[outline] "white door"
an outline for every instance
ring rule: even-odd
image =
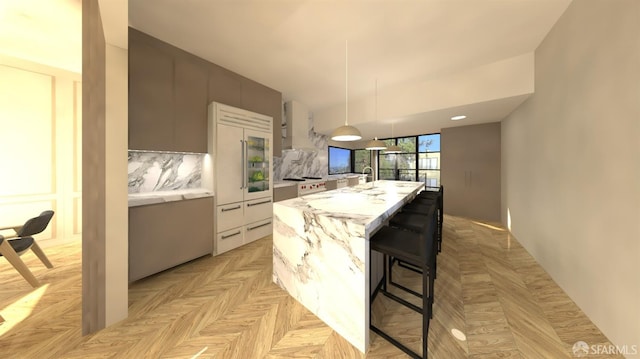
[[[244,176],[245,164],[245,145],[243,132],[243,128],[221,124],[217,124],[216,145],[216,173],[215,177],[216,185],[216,193],[217,205],[221,205],[231,203],[243,201],[243,195],[245,188]]]

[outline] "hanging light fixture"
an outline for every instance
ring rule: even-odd
[[[348,125],[348,40],[345,47],[345,112],[345,124],[333,131],[331,135],[331,139],[337,141],[353,141],[360,140],[362,137],[360,131],[356,128],[352,126]]]
[[[371,150],[383,150],[387,148],[386,144],[382,141],[377,139],[377,137],[374,137],[374,140],[368,141],[364,149]],[[375,116],[374,120],[377,121],[377,110],[378,104],[377,99],[378,101],[377,90],[378,86],[377,85],[377,80],[376,78],[375,99]]]
[[[385,153],[393,154],[394,153],[398,153],[402,152],[401,148],[399,146],[395,145],[391,145],[390,147],[389,145],[385,151]],[[392,130],[392,137],[395,141],[394,134],[394,122],[393,120],[391,124]]]

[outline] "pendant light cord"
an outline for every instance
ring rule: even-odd
[[[345,43],[345,126],[348,126],[348,40],[346,40]]]

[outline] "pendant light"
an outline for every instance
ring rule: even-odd
[[[360,131],[356,128],[352,126],[348,125],[348,40],[345,47],[345,112],[345,124],[333,131],[331,135],[331,139],[335,141],[353,141],[360,140],[362,137]]]
[[[366,144],[365,149],[370,150],[383,150],[387,148],[385,142],[382,141],[377,139],[377,137],[373,138],[375,139],[370,141]],[[377,80],[376,78],[375,99],[375,117],[374,119],[377,123],[377,98],[378,100],[377,91]]]
[[[390,147],[389,145],[385,151],[385,153],[393,154],[402,152],[401,148],[399,146],[395,145],[391,145]],[[391,124],[392,130],[392,137],[395,141],[394,134],[394,123],[393,120]]]

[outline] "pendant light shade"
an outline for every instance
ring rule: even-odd
[[[367,142],[365,149],[370,150],[385,150],[387,147],[385,143],[385,142],[382,141],[377,139],[377,137],[374,137],[374,140]]]
[[[331,139],[335,141],[353,141],[360,140],[362,137],[360,131],[356,128],[352,126],[348,125],[348,40],[345,46],[345,122],[344,126],[339,127],[331,133]]]
[[[389,153],[392,154],[397,153],[401,153],[402,151],[400,147],[396,145],[391,145],[386,148],[385,153]]]
[[[352,126],[346,124],[340,127],[333,131],[331,135],[331,139],[337,141],[354,141],[359,140],[362,138],[361,134],[358,129]]]

